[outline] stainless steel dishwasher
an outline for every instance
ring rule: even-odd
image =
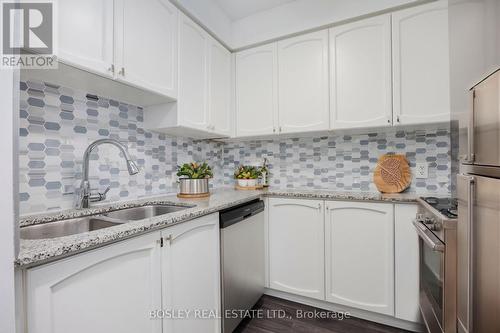
[[[222,289],[223,333],[232,333],[242,319],[240,315],[241,311],[251,309],[263,294],[265,282],[265,259],[264,222],[264,202],[260,200],[256,200],[220,212],[221,265]]]

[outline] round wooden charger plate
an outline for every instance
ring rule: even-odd
[[[180,193],[176,195],[178,196],[176,197],[181,198],[191,199],[200,198],[205,198],[210,196],[210,193],[196,194],[182,194]]]
[[[380,157],[374,172],[374,182],[378,190],[383,193],[399,193],[405,190],[410,186],[412,179],[411,170],[408,161],[404,155],[397,155],[387,154]]]

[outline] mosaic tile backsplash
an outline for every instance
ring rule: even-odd
[[[229,143],[224,146],[223,156],[224,160],[224,184],[230,184],[233,170],[240,164],[253,164],[266,158],[269,163],[271,186],[282,188],[305,188],[341,191],[377,191],[372,179],[379,156],[388,153],[405,154],[413,169],[418,161],[428,163],[428,179],[413,179],[411,186],[407,191],[427,194],[431,193],[447,195],[450,191],[450,132],[448,128],[431,130],[413,129],[397,129],[391,128],[377,133],[350,135],[335,135],[323,137]]]
[[[143,108],[88,94],[84,92],[46,83],[28,81],[21,82],[20,103],[20,139],[19,143],[20,189],[20,215],[56,210],[74,208],[75,188],[79,187],[82,175],[82,160],[84,151],[90,143],[98,139],[107,138],[117,139],[128,147],[128,151],[141,170],[137,175],[129,176],[126,165],[117,148],[109,145],[100,145],[91,156],[89,177],[92,187],[102,191],[110,185],[107,202],[126,200],[172,192],[176,191],[175,165],[194,160],[206,160],[217,170],[221,170],[221,147],[207,142],[196,142],[186,139],[174,139],[143,129]],[[216,174],[216,179],[222,178]]]
[[[390,128],[378,132],[363,134],[221,143],[169,137],[143,129],[143,108],[61,86],[29,80],[20,83],[20,138],[19,142],[20,204],[20,215],[73,208],[74,204],[74,192],[81,182],[83,152],[93,140],[104,138],[114,138],[125,144],[142,171],[137,175],[129,176],[123,159],[114,146],[99,146],[91,156],[90,171],[90,180],[93,187],[102,191],[110,185],[107,202],[126,200],[176,192],[175,165],[194,160],[206,160],[213,167],[215,176],[211,186],[225,186],[234,184],[232,177],[234,169],[241,164],[257,164],[267,157],[271,175],[271,186],[283,188],[312,188],[341,191],[377,191],[372,182],[372,172],[380,155],[392,152],[406,154],[413,168],[416,162],[429,162],[429,177],[425,179],[414,179],[409,191],[423,193],[448,194],[450,179],[450,141],[449,129],[431,130]]]

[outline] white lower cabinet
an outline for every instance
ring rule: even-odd
[[[342,202],[327,202],[326,207],[325,243],[326,247],[326,300],[332,302],[370,311],[394,316],[394,230],[393,205],[380,203]]]
[[[204,217],[166,229],[162,233],[165,249],[162,253],[163,307],[167,309],[180,310],[194,310],[188,318],[180,320],[164,319],[164,332],[196,333],[201,332],[221,332],[221,320],[216,318],[220,313],[220,259],[219,236],[219,225],[218,214]],[[196,314],[196,310],[205,311]]]
[[[415,218],[417,211],[417,205],[413,204],[399,204],[395,206],[395,269],[395,315],[397,318],[413,322],[420,322],[419,299],[419,242],[418,235],[412,222]]]
[[[26,278],[27,333],[100,333],[119,332],[123,333],[200,332],[220,332],[220,320],[214,317],[220,311],[219,244],[218,213],[204,217],[156,232],[111,245],[49,264],[29,269],[25,272]],[[176,309],[193,310],[189,319],[166,320],[150,319],[151,310],[169,310]],[[213,319],[193,319],[194,311],[201,309],[210,311],[206,316],[214,313]],[[163,248],[160,242],[163,235]]]
[[[269,276],[270,288],[318,299],[324,299],[324,212],[323,201],[312,200],[269,198],[269,207],[268,235],[269,241]]]
[[[150,311],[162,308],[161,287],[160,245],[156,242],[160,239],[160,232],[150,234],[49,264],[26,270],[27,308],[27,332],[32,333],[107,333],[111,332],[132,333],[142,332],[161,333],[161,320],[151,320],[149,316]]]
[[[267,234],[267,256],[268,288],[296,295],[304,296],[392,317],[414,323],[420,322],[418,303],[419,284],[418,239],[412,223],[416,213],[416,205],[371,202],[329,201],[269,198],[266,226]]]

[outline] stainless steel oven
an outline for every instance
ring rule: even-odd
[[[456,211],[451,203],[451,199],[425,198],[420,198],[418,212],[414,224],[419,236],[420,268],[420,310],[428,332],[433,333],[456,333],[456,252],[457,248],[456,239]],[[453,210],[454,214],[448,213]],[[443,208],[445,205],[450,207]]]

